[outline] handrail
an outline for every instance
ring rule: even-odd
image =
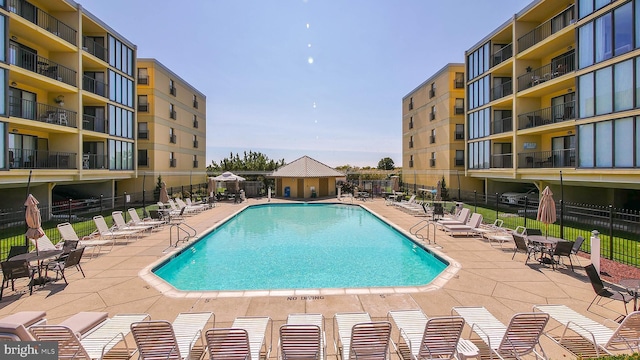
[[[432,220],[424,219],[413,225],[409,230],[409,232],[421,241],[426,241],[430,244],[431,244],[431,240],[429,236],[429,228],[432,224],[433,225],[434,233],[434,242],[433,242],[435,245],[436,233],[436,223]],[[425,239],[425,238],[422,234],[418,233],[425,228],[427,228],[427,235],[426,240]],[[415,228],[420,225],[422,224],[423,225],[416,229]]]
[[[183,222],[179,222],[181,223],[171,224],[170,229],[170,242],[169,247],[173,246],[177,247],[180,241],[188,242],[191,238],[196,236],[197,232],[194,228]],[[174,246],[173,243],[173,231],[174,227],[176,229],[176,233],[177,239]],[[183,231],[186,235],[182,240],[180,237],[180,231]],[[193,231],[193,234],[188,230],[181,227],[182,224]]]

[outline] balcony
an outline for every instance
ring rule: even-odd
[[[575,62],[575,53],[571,53],[567,55],[541,67],[527,72],[525,74],[518,76],[518,92],[538,85],[550,80],[574,71],[575,67],[574,60]]]
[[[436,116],[436,113],[435,112],[431,112],[430,115],[430,120],[435,120]]]
[[[174,86],[173,86],[169,88],[169,91],[172,96],[176,96],[177,92],[177,88]]]
[[[491,168],[512,168],[513,164],[512,160],[513,158],[513,154],[509,153],[505,154],[492,154],[491,157]]]
[[[176,118],[177,120],[177,115],[176,111],[170,111],[169,116],[170,118],[175,120]]]
[[[437,160],[433,158],[431,159],[430,160],[430,167],[435,167],[436,161]]]
[[[575,23],[574,6],[572,5],[551,19],[543,23],[528,33],[518,39],[518,51],[520,53],[533,46],[539,43],[550,36],[572,24]]]
[[[87,114],[83,114],[83,130],[87,130],[94,131],[102,133],[108,133],[108,126],[107,119],[102,118]]]
[[[138,166],[141,167],[148,167],[149,165],[149,157],[139,157],[138,160]]]
[[[65,83],[69,85],[76,86],[76,71],[59,64],[53,61],[38,55],[35,53],[21,48],[12,43],[9,47],[10,51],[9,60],[11,64],[44,76]]]
[[[503,83],[493,87],[491,90],[491,101],[493,101],[504,97],[513,94],[513,90],[512,81],[510,80]]]
[[[408,106],[409,111],[410,110],[413,110],[414,106],[413,102],[410,102]]]
[[[554,168],[575,167],[575,149],[569,149],[535,152],[523,153],[519,154],[518,163],[519,168]]]
[[[464,140],[464,132],[462,131],[455,131],[454,134],[454,139],[457,140]]]
[[[193,107],[196,109],[198,109],[199,105],[197,100],[193,100]]]
[[[497,65],[507,60],[513,56],[513,52],[512,45],[511,43],[507,45],[506,45],[499,50],[494,53],[492,57],[492,67]]]
[[[149,138],[149,130],[138,130],[138,139],[141,140],[148,140]]]
[[[199,161],[195,160],[193,162],[193,168],[198,168],[198,162]]]
[[[454,82],[454,88],[459,89],[463,89],[464,87],[464,79],[455,79]]]
[[[193,120],[193,127],[197,129],[199,126],[198,120]]]
[[[73,128],[77,128],[76,112],[66,110],[61,108],[24,99],[19,99],[9,96],[9,115],[13,117],[37,121],[45,123],[65,126]]]
[[[76,153],[59,152],[43,150],[34,150],[9,148],[8,153],[9,167],[13,169],[76,169]]]
[[[414,164],[413,160],[410,160],[409,162],[409,166],[411,169],[414,165]]]
[[[413,141],[409,141],[409,148],[413,148],[414,146],[414,142]]]
[[[106,93],[108,88],[106,83],[83,74],[83,90],[90,92],[103,97],[106,97]]]
[[[107,61],[107,54],[108,56],[107,50],[104,46],[95,41],[91,38],[84,36],[83,39],[83,50],[104,61]]]
[[[571,101],[569,102],[523,114],[518,116],[518,128],[519,130],[541,126],[565,121],[575,119],[575,101]]]
[[[83,169],[107,169],[108,159],[107,155],[103,155],[87,153],[82,155],[83,161]]]
[[[169,166],[173,168],[176,167],[176,163],[177,163],[176,159],[170,159],[170,163]]]
[[[195,141],[193,141],[193,146],[194,148],[198,148],[198,144],[199,145],[197,140]]]
[[[455,166],[464,166],[464,159],[455,159]]]
[[[137,80],[139,85],[148,85],[149,83],[149,76],[138,76]]]
[[[464,114],[464,107],[462,106],[463,107],[458,106],[454,106],[454,111],[455,115],[460,115]]]
[[[434,89],[430,89],[429,94],[429,98],[431,98],[435,97],[435,91]]]
[[[434,144],[435,143],[435,139],[436,140],[434,135],[430,135],[429,139],[430,143],[430,144]]]
[[[7,7],[9,11],[16,14],[30,22],[60,38],[68,42],[73,45],[77,45],[76,40],[76,35],[77,31],[34,5],[22,0],[9,0]]]
[[[138,111],[141,112],[149,112],[149,104],[140,104],[139,102],[138,107]]]
[[[170,143],[171,143],[175,144],[176,142],[176,136],[175,134],[171,134],[170,136],[169,134],[169,139]]]
[[[507,117],[509,118],[505,118],[491,121],[491,130],[492,130],[491,134],[497,134],[507,132],[509,132],[513,130],[513,121],[512,117]]]

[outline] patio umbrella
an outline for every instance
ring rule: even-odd
[[[242,177],[234,174],[231,172],[227,171],[213,178],[213,180],[218,181],[224,182],[231,181],[245,181],[245,178]]]
[[[25,235],[29,239],[38,239],[46,234],[44,233],[42,228],[40,211],[38,207],[39,201],[31,194],[29,194],[26,200],[24,205],[26,206],[25,218],[28,228]]]
[[[216,189],[215,190],[215,186],[214,181],[212,177],[209,177],[208,180],[207,192],[209,197],[212,197],[212,193],[214,193]]]
[[[168,193],[166,187],[166,183],[163,181],[161,184],[160,194],[159,199],[160,202],[164,203],[168,203],[169,199]]]
[[[548,225],[554,223],[556,220],[556,209],[555,202],[553,198],[553,194],[547,185],[543,191],[540,199],[537,216],[537,220],[545,224],[546,226],[546,236],[548,236]]]

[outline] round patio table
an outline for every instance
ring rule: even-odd
[[[560,238],[553,237],[549,237],[544,235],[531,235],[527,237],[528,241],[536,243],[547,248],[547,251],[542,251],[542,256],[538,261],[545,264],[553,264],[553,258],[545,256],[544,257],[545,253],[552,254],[555,247],[558,242],[567,241]]]
[[[628,278],[630,279],[624,279],[620,280],[619,284],[625,288],[626,288],[629,294],[633,296],[634,300],[634,311],[638,311],[638,299],[640,295],[640,279],[632,279]]]

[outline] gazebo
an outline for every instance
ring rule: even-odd
[[[286,198],[308,198],[332,196],[336,196],[336,178],[344,178],[344,174],[318,161],[307,156],[299,158],[273,172],[270,176],[276,180],[276,196],[282,196]]]

